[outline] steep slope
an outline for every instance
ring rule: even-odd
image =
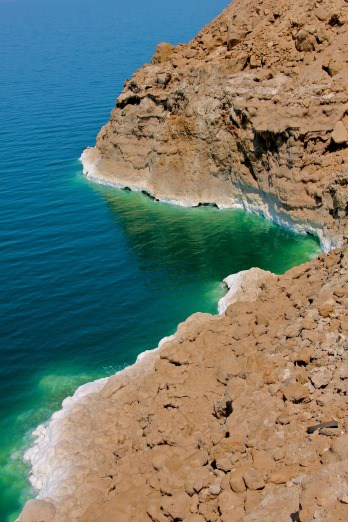
[[[188,45],[159,44],[152,61],[136,72],[126,83],[107,124],[99,133],[95,148],[87,149],[82,156],[85,173],[98,182],[147,191],[157,198],[191,205],[214,203],[220,206],[241,206],[263,214],[280,222],[296,224],[297,228],[323,233],[337,244],[341,236],[337,224],[347,220],[347,145],[348,133],[347,94],[348,72],[347,22],[348,6],[345,0],[324,0],[315,4],[312,0],[292,2],[269,0],[234,0],[219,17],[206,27]]]

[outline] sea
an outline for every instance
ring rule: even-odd
[[[259,217],[237,210],[219,210],[215,208],[182,208],[154,202],[145,195],[95,185],[84,178],[79,157],[86,146],[94,145],[96,134],[107,121],[125,80],[142,64],[150,61],[158,42],[167,41],[176,44],[189,40],[227,5],[228,0],[73,0],[0,0],[0,366],[0,522],[14,521],[27,499],[36,496],[28,481],[29,468],[23,461],[23,453],[32,443],[32,430],[46,420],[80,384],[112,374],[133,363],[139,353],[157,346],[160,339],[174,332],[178,323],[196,311],[216,313],[218,300],[225,294],[220,282],[228,275],[254,266],[280,273],[317,255],[320,246],[315,238],[293,233]]]

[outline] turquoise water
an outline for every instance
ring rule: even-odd
[[[0,263],[0,311],[1,345],[0,390],[0,521],[13,520],[31,491],[26,479],[28,471],[21,461],[23,451],[30,443],[30,431],[58,408],[62,400],[84,382],[113,373],[134,361],[138,353],[155,346],[162,337],[172,333],[178,323],[195,311],[216,312],[217,301],[222,295],[221,280],[231,273],[254,266],[280,272],[309,259],[319,250],[314,238],[295,235],[259,218],[237,211],[222,211],[212,208],[185,209],[154,202],[142,195],[89,184],[83,177],[78,157],[87,145],[92,145],[99,129],[106,121],[124,81],[142,63],[149,60],[158,41],[167,40],[176,43],[188,40],[226,5],[228,1],[188,0],[142,0],[131,0],[126,4],[116,0],[0,1]]]

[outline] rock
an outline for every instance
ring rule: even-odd
[[[248,32],[234,25],[235,24],[231,24],[228,29],[227,40],[227,48],[229,51],[231,50],[237,45],[244,40]]]
[[[318,234],[324,250],[336,249],[282,275],[267,274],[256,268],[228,277],[230,294],[220,315],[196,314],[179,326],[176,334],[162,342],[158,350],[148,352],[137,364],[91,387],[90,394],[74,397],[78,401],[54,416],[46,428],[51,447],[39,442],[31,456],[33,477],[44,485],[40,495],[52,498],[53,504],[30,504],[23,510],[35,520],[43,507],[57,521],[95,522],[141,520],[240,521],[309,520],[346,520],[347,505],[341,500],[348,471],[346,450],[348,377],[345,365],[347,360],[348,254],[346,147],[329,136],[339,120],[346,127],[346,1],[290,3],[265,0],[260,4],[237,0],[187,44],[158,46],[152,65],[147,63],[128,80],[107,124],[100,130],[95,147],[87,149],[82,156],[85,174],[102,183],[146,191],[158,199],[190,205],[215,204],[221,207],[238,206],[309,234]],[[323,428],[326,432],[307,433],[307,428],[326,419],[337,419],[340,428]],[[325,21],[313,13],[318,5],[331,14]]]
[[[318,29],[317,30],[315,35],[318,43],[321,44],[328,40],[328,37],[326,31],[321,27]]]
[[[248,489],[255,490],[263,489],[265,486],[265,484],[263,476],[259,471],[254,468],[250,468],[243,476],[244,481]]]
[[[337,122],[333,131],[331,135],[333,141],[337,144],[343,144],[347,142],[348,140],[348,132],[344,125],[342,121],[338,121],[340,122]]]
[[[286,399],[292,402],[293,402],[297,403],[307,399],[309,395],[309,391],[306,387],[301,384],[297,382],[291,382],[293,383],[286,384],[282,389],[283,394]]]
[[[229,395],[226,395],[214,404],[214,410],[215,416],[219,419],[224,417],[226,418],[230,416],[233,411],[232,401]]]
[[[300,349],[300,351],[296,354],[295,359],[297,363],[305,365],[309,364],[311,360],[314,350],[313,346],[307,346],[309,347],[304,347]]]
[[[287,482],[295,476],[297,472],[297,468],[293,467],[285,467],[283,468],[275,471],[271,473],[268,479],[268,482],[276,484],[283,484]]]
[[[249,62],[250,66],[252,69],[257,68],[262,66],[262,62],[261,58],[255,55],[251,55],[250,58]]]
[[[309,377],[313,385],[317,388],[321,388],[327,386],[331,380],[332,376],[332,372],[326,368],[321,368],[317,369],[313,369],[310,373]]]
[[[35,499],[31,500],[28,500],[25,505],[19,519],[20,522],[53,522],[55,518],[56,509],[52,503],[42,500]]]
[[[164,86],[167,86],[171,79],[171,74],[167,73],[159,73],[157,77],[157,83]]]
[[[155,53],[152,59],[152,63],[155,64],[160,64],[164,63],[173,55],[174,47],[174,46],[168,43],[164,42],[157,45]]]
[[[233,520],[234,516],[236,520],[238,520],[238,516],[242,515],[243,517],[244,511],[244,502],[242,497],[231,491],[223,491],[220,495],[218,500],[219,510],[223,521]],[[242,510],[242,512],[238,510]]]
[[[161,505],[164,515],[173,519],[177,519],[181,520],[185,519],[188,515],[190,510],[190,505],[191,501],[189,496],[185,493],[175,493],[171,496],[162,497],[161,501]]]
[[[231,471],[230,476],[229,474],[230,485],[233,492],[238,493],[245,491],[246,489],[245,480],[244,482],[243,476],[245,472],[245,468],[239,468]]]
[[[297,51],[304,52],[311,52],[315,50],[316,44],[316,40],[314,35],[311,31],[304,29],[300,29],[296,35],[295,42],[295,44]]]
[[[330,16],[327,10],[323,7],[319,7],[314,10],[314,14],[320,21],[324,21],[328,20],[329,16]]]
[[[345,61],[340,58],[340,56],[336,56],[332,58],[331,58],[326,62],[323,65],[323,69],[332,77],[338,74],[344,69],[346,64]]]

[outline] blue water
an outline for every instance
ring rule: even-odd
[[[135,360],[137,353],[157,345],[160,338],[173,332],[177,324],[195,311],[215,312],[217,300],[223,294],[219,282],[230,273],[256,265],[279,273],[313,256],[319,249],[314,238],[297,236],[263,220],[239,211],[219,211],[211,208],[185,209],[154,203],[142,195],[108,189],[90,184],[82,176],[78,158],[86,145],[93,145],[99,128],[105,123],[126,78],[145,61],[149,61],[157,43],[164,40],[176,43],[188,40],[227,5],[227,0],[130,0],[126,3],[116,0],[13,0],[0,2],[0,246],[1,250],[0,285],[1,366],[0,371],[0,521],[13,520],[28,496],[33,495],[27,481],[27,470],[21,459],[23,450],[30,442],[30,431],[59,407],[60,401],[82,383],[114,372]]]

